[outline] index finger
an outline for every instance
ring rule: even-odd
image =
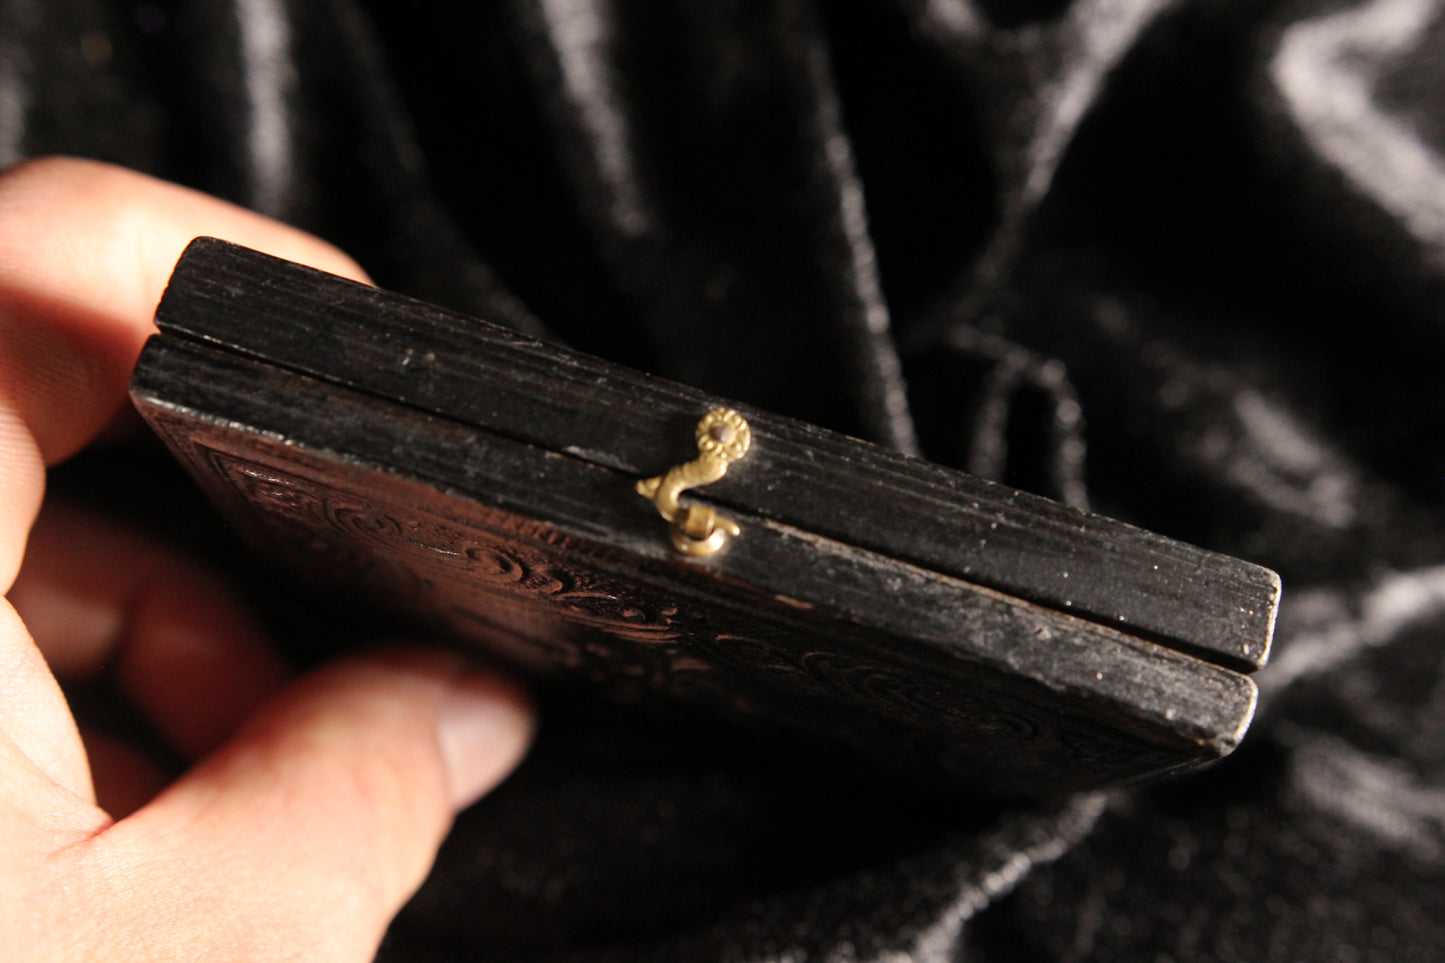
[[[28,162],[0,174],[0,585],[11,586],[43,491],[45,467],[69,456],[90,441],[125,402],[127,381],[141,345],[152,330],[152,314],[173,264],[188,241],[202,233],[217,236],[364,281],[365,275],[349,257],[319,239],[207,195],[109,165],[84,160],[57,158]]]

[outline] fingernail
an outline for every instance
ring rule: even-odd
[[[484,795],[505,777],[523,757],[530,742],[534,726],[533,712],[526,696],[514,686],[495,677],[481,674],[464,674],[453,681],[440,709],[438,720],[438,738],[446,771],[450,799],[455,810],[463,809]]]

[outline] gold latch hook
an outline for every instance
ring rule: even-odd
[[[717,408],[708,411],[698,423],[695,436],[700,453],[696,459],[674,467],[665,474],[637,482],[636,488],[639,493],[653,502],[659,514],[672,525],[672,543],[678,551],[691,556],[705,556],[715,553],[724,545],[728,534],[735,536],[741,533],[736,524],[704,506],[692,505],[684,509],[678,504],[678,496],[685,490],[713,483],[725,476],[729,464],[743,458],[751,446],[751,432],[748,423],[740,414],[730,409]]]

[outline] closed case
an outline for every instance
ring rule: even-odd
[[[1247,674],[1266,660],[1277,606],[1279,581],[1272,571],[811,426],[765,413],[413,300],[209,238],[198,238],[178,261],[132,383],[133,402],[238,530],[266,559],[397,609],[541,677],[581,681],[609,698],[676,700],[759,724],[808,733],[894,766],[1000,795],[1039,795],[1105,785],[1215,760],[1236,746],[1252,717],[1257,692]],[[702,457],[694,431],[714,409],[737,411],[752,443],[721,477],[685,492],[681,503],[737,527],[713,554],[683,555],[668,523],[637,485]]]

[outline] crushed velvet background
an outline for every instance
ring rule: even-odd
[[[576,704],[547,705],[541,744],[515,780],[462,818],[429,882],[393,928],[383,959],[852,961],[941,960],[1435,960],[1445,951],[1445,49],[1445,4],[1437,0],[909,0],[381,2],[354,0],[0,0],[0,162],[57,151],[103,158],[205,189],[313,230],[353,252],[380,283],[753,403],[871,438],[1272,566],[1287,586],[1256,725],[1240,751],[1214,769],[1165,783],[1014,811],[936,800],[773,753],[770,746],[698,723],[661,732],[622,712]],[[145,446],[88,471],[140,472]]]

